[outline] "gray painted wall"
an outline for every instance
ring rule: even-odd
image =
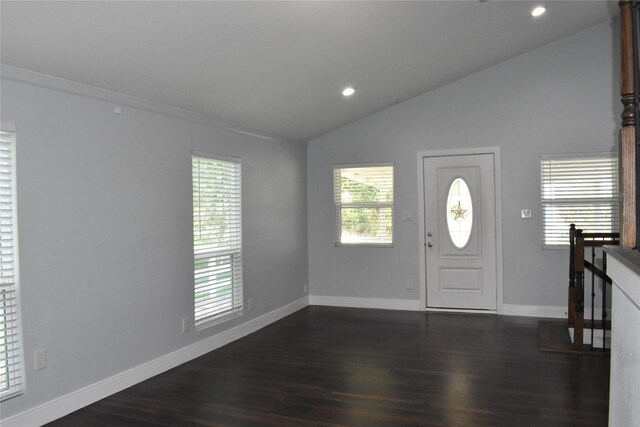
[[[567,254],[561,251],[540,250],[539,154],[545,153],[612,150],[616,145],[616,125],[620,110],[617,99],[617,38],[611,24],[605,24],[501,64],[385,110],[313,140],[308,147],[253,137],[199,122],[126,106],[121,115],[113,115],[113,102],[2,79],[1,119],[18,125],[18,197],[24,342],[26,351],[28,393],[2,403],[3,419],[236,326],[301,298],[308,278],[313,295],[418,300],[418,223],[399,220],[403,210],[418,216],[416,153],[420,150],[496,146],[502,148],[505,303],[562,306],[566,296]],[[253,311],[227,323],[198,332],[181,333],[181,318],[192,315],[191,197],[190,150],[243,157],[244,299],[253,298]],[[394,248],[335,248],[333,244],[332,164],[394,161],[396,168],[396,238]],[[32,372],[34,350],[47,347],[48,366],[44,371]],[[520,208],[533,208],[533,220],[519,220]],[[414,280],[417,289],[406,289],[407,278]]]
[[[2,121],[17,123],[17,169],[23,332],[26,352],[27,394],[2,403],[3,419],[236,326],[301,298],[308,278],[307,257],[306,146],[267,140],[202,123],[129,107],[116,116],[112,102],[2,79]],[[193,315],[193,273],[191,207],[191,150],[242,157],[243,215],[244,297],[253,299],[253,310],[241,317],[202,331],[182,333],[181,318]],[[47,348],[48,368],[33,372],[33,350]]]
[[[528,53],[387,109],[310,141],[308,151],[309,276],[310,294],[324,296],[418,300],[419,257],[417,173],[417,152],[421,150],[500,146],[502,157],[502,208],[504,240],[504,302],[508,304],[565,306],[568,269],[568,251],[541,250],[541,223],[539,158],[541,154],[602,151],[616,151],[619,112],[617,70],[617,37],[612,23],[605,23]],[[332,166],[337,163],[381,162],[394,161],[396,190],[395,243],[394,248],[365,248],[333,247],[334,212],[332,194]],[[521,220],[521,208],[533,209],[533,220]],[[403,211],[411,211],[416,221],[402,222],[400,218]],[[413,279],[416,289],[406,289],[406,279]],[[358,102],[357,96],[348,102]]]

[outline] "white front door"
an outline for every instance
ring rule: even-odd
[[[495,189],[494,154],[425,157],[423,161],[426,259],[427,308],[496,310],[497,304]]]

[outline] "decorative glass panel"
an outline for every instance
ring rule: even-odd
[[[473,220],[473,210],[472,201],[469,188],[465,181],[461,178],[456,178],[451,185],[448,194],[446,206],[446,213],[448,230],[453,244],[459,249],[464,248],[469,242],[471,235]]]

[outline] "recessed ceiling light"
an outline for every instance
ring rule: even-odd
[[[531,15],[534,17],[536,17],[540,16],[545,13],[546,9],[546,8],[542,6],[538,6],[531,11]]]
[[[342,95],[346,97],[352,96],[355,92],[355,89],[352,87],[347,87],[342,91]]]

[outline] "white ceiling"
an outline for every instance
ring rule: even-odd
[[[300,2],[150,2],[32,2],[3,0],[0,4],[2,63],[195,111],[265,135],[305,141],[384,108],[611,18],[617,11],[617,2],[587,1],[546,1],[547,13],[536,20],[528,14],[537,1],[345,2],[314,1]],[[358,88],[355,97],[343,98],[339,92],[348,84]]]

